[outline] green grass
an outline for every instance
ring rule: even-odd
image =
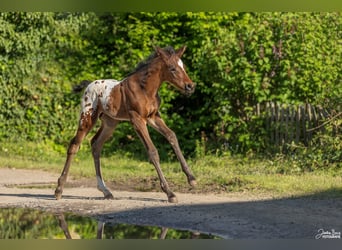
[[[178,162],[162,162],[162,169],[174,192],[211,193],[244,193],[250,195],[273,197],[291,197],[311,195],[329,197],[342,197],[342,178],[339,171],[300,172],[294,168],[285,175],[283,169],[291,169],[292,162],[240,157],[236,156],[205,156],[198,159],[189,159],[188,162],[197,179],[198,185],[195,189],[190,189]],[[106,182],[112,182],[141,191],[160,190],[156,172],[151,164],[146,160],[136,159],[122,152],[117,152],[110,156],[102,157],[102,171]],[[0,167],[31,169],[39,169],[56,173],[61,173],[65,159],[65,149],[48,143],[41,144],[25,143],[25,146],[10,144],[0,147]],[[81,177],[95,178],[95,172],[89,146],[84,146],[76,156],[71,166],[70,175],[77,179]]]

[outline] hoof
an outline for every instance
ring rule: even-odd
[[[195,187],[197,184],[196,180],[194,178],[193,180],[189,181],[189,185],[193,187]]]
[[[171,196],[173,197],[169,197],[168,200],[169,203],[178,203],[178,200],[176,196]]]
[[[55,191],[55,196],[56,200],[57,200],[61,199],[62,195],[62,193],[58,191]]]
[[[104,198],[105,199],[110,200],[114,199],[114,196],[110,193],[109,193],[105,195]]]

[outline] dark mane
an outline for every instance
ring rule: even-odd
[[[157,57],[157,54],[154,50],[146,59],[139,63],[137,65],[134,70],[133,70],[127,75],[125,76],[127,77],[145,68]],[[168,46],[162,49],[169,54],[168,55],[170,56],[175,54],[175,52],[174,47]]]

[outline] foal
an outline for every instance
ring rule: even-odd
[[[85,137],[93,127],[99,118],[102,120],[101,126],[91,141],[92,152],[96,173],[98,189],[103,192],[105,199],[113,199],[113,195],[104,183],[101,172],[100,161],[100,153],[106,140],[110,138],[117,124],[121,121],[130,121],[146,149],[150,160],[156,169],[160,182],[161,189],[166,193],[169,202],[175,203],[177,200],[176,196],[170,189],[160,167],[160,161],[158,152],[151,139],[147,128],[147,124],[154,128],[166,138],[171,145],[181,165],[183,171],[187,177],[188,183],[192,186],[196,186],[196,181],[187,164],[181,151],[175,134],[164,122],[160,116],[159,110],[160,104],[160,98],[158,94],[158,90],[163,82],[167,82],[171,84],[186,95],[190,95],[194,92],[195,86],[187,74],[184,67],[181,59],[186,47],[184,46],[175,51],[172,47],[160,48],[155,46],[155,52],[151,54],[147,60],[139,64],[134,71],[121,81],[111,80],[97,80],[89,84],[85,91],[81,101],[81,112],[78,129],[75,137],[71,140],[68,148],[66,161],[55,192],[56,200],[62,197],[63,188],[66,181],[70,166],[71,161],[79,149],[81,143]]]

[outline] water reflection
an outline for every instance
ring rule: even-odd
[[[198,232],[189,231],[185,231],[170,229],[165,227],[145,226],[132,225],[124,224],[115,224],[99,220],[97,223],[96,239],[166,239],[170,238],[183,239],[207,239],[214,238],[213,236],[202,234]],[[56,217],[58,219],[60,228],[62,229],[66,239],[72,239],[68,224],[64,214],[57,214]]]
[[[195,232],[178,230],[161,227],[149,226],[141,226],[125,224],[116,224],[106,221],[96,220],[89,217],[79,216],[69,213],[63,213],[55,214],[38,210],[31,209],[9,208],[0,209],[0,239],[88,239],[173,239],[218,239],[214,236]]]

